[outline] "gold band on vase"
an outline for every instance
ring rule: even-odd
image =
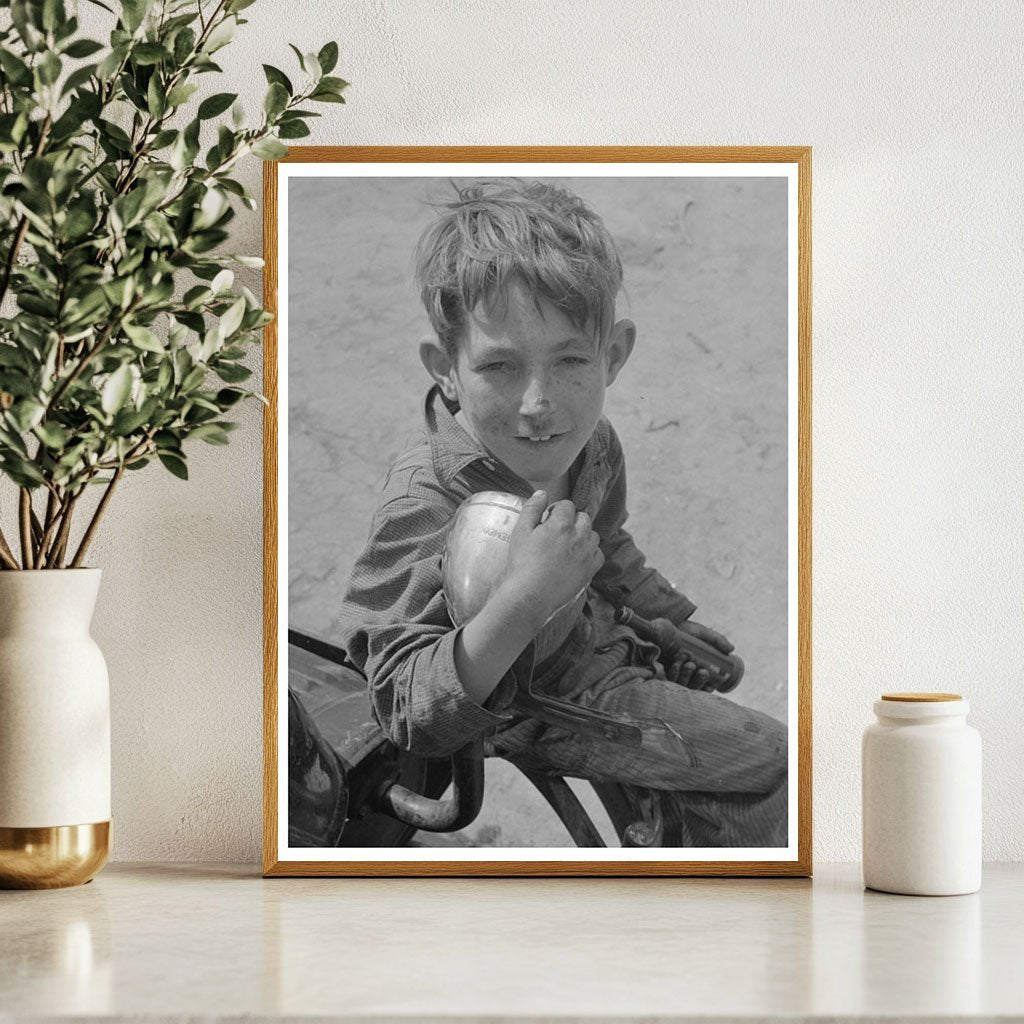
[[[46,827],[0,827],[0,889],[33,889],[67,887],[86,883],[96,876],[109,859],[111,824],[110,820],[96,823]]]

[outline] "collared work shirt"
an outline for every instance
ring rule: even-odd
[[[440,560],[450,522],[462,501],[474,493],[496,489],[529,498],[533,487],[494,458],[461,427],[436,386],[426,396],[424,428],[397,459],[387,477],[365,547],[355,564],[340,618],[343,641],[351,658],[368,675],[373,712],[390,739],[398,746],[431,758],[446,755],[482,733],[515,725],[512,703],[518,686],[527,684],[535,662],[541,675],[569,645],[581,646],[580,634],[589,628],[584,596],[547,626],[481,706],[465,692],[456,672],[454,654],[457,630],[452,624],[443,598]],[[695,606],[649,565],[626,529],[626,475],[622,448],[609,422],[602,417],[571,473],[571,501],[591,518],[605,561],[592,582],[603,589],[617,589],[639,615],[681,621],[691,616]]]

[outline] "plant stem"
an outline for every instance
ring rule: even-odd
[[[17,254],[27,232],[28,220],[23,216],[18,223],[12,243],[8,253],[0,283],[0,304],[5,297]]]
[[[139,304],[141,298],[137,296],[119,316],[112,319],[96,342],[79,360],[73,371],[62,381],[48,401],[45,415],[47,416],[70,386],[82,373],[87,365],[96,354],[108,341],[118,326]]]
[[[31,531],[34,543],[38,545],[44,533],[42,525],[34,509],[30,511]],[[34,556],[34,561],[38,560]]]
[[[20,491],[20,504],[19,513],[20,535],[22,550],[22,564],[24,569],[29,570],[34,568],[33,550],[31,540],[31,494],[29,489],[22,487]]]
[[[0,303],[2,303],[7,291],[10,279],[19,249],[27,232],[28,220],[24,215],[19,222],[10,248],[6,259],[2,278],[0,278]],[[48,112],[41,126],[39,139],[33,153],[33,157],[39,157],[44,150],[52,123],[52,115]]]
[[[71,524],[72,516],[76,502],[81,491],[79,491],[68,500],[60,517],[61,525],[58,534],[46,563],[46,568],[61,568],[61,563],[66,547]]]
[[[3,534],[2,530],[0,530],[0,562],[3,562],[6,568],[17,570],[19,566]]]
[[[37,558],[37,564],[45,564],[48,557],[48,553],[61,521],[60,517],[64,507],[64,503],[54,489],[48,496],[47,511],[43,536],[39,544]]]
[[[53,521],[56,510],[57,500],[56,495],[53,491],[49,491],[47,498],[47,502],[44,520],[44,529],[48,531]]]
[[[72,568],[80,567],[88,548],[91,543],[116,487],[124,472],[124,468],[121,464],[108,484],[102,497],[84,534],[71,564]]]

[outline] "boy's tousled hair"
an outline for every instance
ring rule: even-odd
[[[447,354],[454,359],[470,313],[482,302],[488,315],[500,317],[506,314],[510,287],[519,282],[538,300],[545,299],[565,314],[578,331],[595,327],[599,344],[603,344],[614,321],[616,296],[622,284],[622,262],[616,245],[603,222],[576,194],[543,182],[509,179],[484,179],[456,189],[457,199],[437,205],[441,216],[422,235],[416,253],[416,278],[431,324]]]

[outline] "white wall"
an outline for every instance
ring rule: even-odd
[[[353,83],[347,106],[327,109],[308,142],[320,144],[797,144],[814,146],[814,618],[815,856],[820,860],[859,858],[859,741],[875,696],[886,689],[957,689],[968,697],[985,742],[987,858],[1024,860],[1024,657],[1021,517],[1024,230],[1022,211],[1022,17],[1019,3],[690,3],[644,0],[311,2],[262,0],[222,60],[226,73],[215,88],[237,91],[255,106],[263,92],[262,62],[290,66],[289,40],[308,50],[335,38],[343,50],[338,72]],[[126,486],[93,559],[107,569],[94,631],[109,660],[113,689],[115,857],[122,860],[257,860],[261,827],[261,447],[258,409],[253,405],[231,448],[196,451],[189,485],[152,469]],[[256,215],[238,220],[236,250],[259,252],[261,226]]]

